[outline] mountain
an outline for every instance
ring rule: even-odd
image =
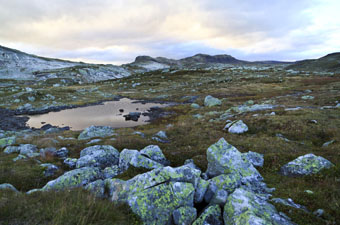
[[[291,65],[285,68],[287,69],[299,70],[306,71],[329,72],[340,72],[340,52],[336,52],[338,53],[332,53],[318,59],[315,59],[298,61],[292,65]]]
[[[235,64],[246,63],[246,61],[242,61],[235,58],[229,55],[217,55],[213,56],[204,54],[196,54],[196,55],[179,60],[182,64],[198,64],[196,63],[205,64],[211,63],[230,64]]]
[[[129,71],[121,67],[110,65],[91,64],[79,62],[74,62],[58,59],[46,58],[26,53],[16,50],[1,46],[0,47],[0,79],[33,79],[44,80],[52,78],[57,78],[70,79],[76,82],[93,82],[103,80],[119,78],[131,75]]]

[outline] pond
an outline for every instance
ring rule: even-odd
[[[126,98],[123,98],[118,101],[111,101],[98,105],[89,106],[70,109],[62,110],[58,112],[50,112],[45,114],[35,115],[29,115],[29,120],[27,121],[27,125],[32,128],[40,128],[46,124],[50,124],[54,126],[62,127],[69,126],[71,130],[82,130],[92,125],[101,126],[110,126],[115,128],[128,127],[132,127],[142,125],[149,123],[150,117],[142,114],[149,112],[151,108],[155,107],[159,107],[159,108],[168,106],[168,104],[150,103],[143,103]],[[137,121],[128,120],[124,116],[136,112],[141,113]]]

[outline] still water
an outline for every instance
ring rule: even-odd
[[[164,107],[168,106],[167,104],[149,103],[140,103],[127,98],[123,98],[118,101],[111,101],[98,105],[76,108],[63,110],[58,112],[50,112],[46,114],[34,115],[30,115],[27,125],[33,128],[41,128],[43,125],[48,124],[61,127],[68,126],[73,130],[82,130],[91,125],[102,126],[110,126],[115,128],[126,127],[132,127],[147,124],[150,118],[147,116],[141,115],[138,121],[126,121],[123,115],[126,115],[130,112],[141,112],[142,114],[149,111],[151,107]]]

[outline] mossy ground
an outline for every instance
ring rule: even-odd
[[[104,100],[110,96],[119,95],[135,99],[168,101],[182,103],[191,98],[186,96],[197,96],[195,102],[203,106],[204,96],[209,95],[223,99],[222,106],[209,108],[192,109],[189,104],[181,104],[165,109],[175,114],[157,120],[150,124],[133,128],[116,129],[118,134],[115,139],[105,138],[97,144],[110,144],[120,151],[126,148],[139,150],[150,144],[158,144],[173,166],[181,166],[186,159],[192,158],[199,167],[205,170],[207,166],[206,151],[208,147],[222,137],[242,152],[252,151],[264,154],[265,162],[263,168],[259,169],[269,187],[275,187],[274,197],[291,198],[297,203],[304,205],[312,212],[320,208],[325,210],[324,217],[318,218],[310,213],[275,204],[277,208],[291,217],[293,221],[299,224],[340,224],[340,109],[319,109],[323,106],[335,106],[340,99],[340,75],[328,76],[299,74],[291,75],[280,69],[267,68],[259,71],[240,69],[181,71],[164,73],[156,72],[140,74],[118,80],[82,85],[70,85],[58,88],[49,88],[41,84],[31,84],[32,88],[41,88],[43,92],[52,94],[64,104],[82,104]],[[35,162],[9,162],[13,156],[0,155],[1,168],[0,183],[11,183],[20,190],[24,191],[40,187],[48,181],[42,178]],[[278,107],[272,110],[244,113],[236,116],[235,119],[241,119],[249,126],[249,132],[240,135],[226,133],[223,129],[225,121],[215,120],[230,107],[243,104],[252,99],[256,104],[269,100]],[[312,153],[330,160],[335,166],[316,175],[301,177],[286,177],[279,174],[280,167],[292,160],[307,153]],[[79,151],[88,146],[86,141],[58,139],[58,135],[76,138],[79,132],[69,131],[57,134],[42,135],[19,139],[17,143],[28,143],[35,144],[39,147],[68,147],[72,157],[79,157]],[[52,202],[62,200],[66,202],[65,210],[73,210],[74,198],[66,198],[67,193],[60,193],[46,199]],[[164,144],[151,140],[152,135],[161,130],[165,130],[171,142]],[[8,216],[10,223],[25,216],[13,206],[0,205],[0,211],[11,209],[16,218]],[[54,220],[48,217],[48,212],[40,209],[39,218],[46,223]],[[20,195],[26,202],[27,207],[34,207],[34,197]],[[120,178],[127,179],[142,171],[132,169]],[[97,200],[101,203],[93,203],[93,210],[101,210],[105,201]],[[18,205],[18,197],[2,195],[1,199],[6,198]],[[98,224],[100,218],[90,213],[88,219],[92,219],[93,224]],[[7,102],[11,95],[5,90],[0,97]],[[60,160],[53,158],[39,160],[61,164]],[[286,111],[285,108],[298,106],[304,108],[296,111]],[[300,99],[304,94],[316,97],[311,100]],[[145,133],[145,139],[132,132],[139,131]],[[123,222],[125,210],[117,211]],[[321,145],[330,140],[336,141],[327,147]],[[276,134],[282,134],[289,142],[277,137]],[[195,114],[204,115],[202,119],[193,118]],[[315,194],[308,194],[304,190],[311,190]],[[56,211],[61,210],[58,205],[54,205]],[[265,115],[275,111],[275,116]],[[77,90],[86,90],[83,94]],[[87,194],[81,194],[85,200]],[[85,208],[81,213],[87,214]],[[141,84],[133,87],[136,82]],[[52,142],[55,138],[59,143]],[[217,113],[205,114],[213,111]],[[310,121],[316,120],[317,124]],[[41,104],[38,100],[35,104]]]

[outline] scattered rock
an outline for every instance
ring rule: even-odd
[[[296,203],[291,199],[289,197],[287,200],[279,198],[274,198],[272,199],[271,200],[271,201],[276,203],[292,207],[298,209],[300,209],[306,212],[309,212],[306,207]]]
[[[331,141],[326,142],[321,146],[323,147],[327,147],[335,142],[335,140],[331,140]]]
[[[228,130],[229,133],[239,134],[244,133],[248,131],[248,126],[241,120],[236,120],[238,121],[230,122],[224,127],[224,131],[225,130],[229,129]]]
[[[225,224],[268,224],[287,225],[294,224],[289,220],[278,213],[274,206],[267,202],[267,199],[261,195],[258,195],[252,192],[246,190],[242,188],[238,188],[228,197],[226,205],[224,207],[223,219]]]
[[[103,180],[99,179],[86,185],[84,189],[89,191],[97,197],[100,198],[104,198],[105,196],[105,182]]]
[[[154,161],[159,163],[165,166],[169,165],[170,164],[168,160],[165,157],[162,151],[159,147],[160,146],[154,145],[149,145],[140,151],[141,154],[149,158]]]
[[[204,104],[207,107],[220,106],[222,104],[221,100],[220,100],[217,98],[215,98],[213,97],[209,95],[205,97]]]
[[[11,145],[15,144],[16,140],[16,137],[12,136],[14,137],[9,137],[0,139],[0,148],[6,147]]]
[[[195,109],[199,109],[200,107],[198,104],[194,103],[192,103],[191,106],[191,108]]]
[[[306,100],[312,100],[316,97],[307,95],[306,96],[302,96],[301,99]]]
[[[16,192],[20,192],[11,184],[7,183],[2,183],[4,184],[0,184],[0,190],[8,190]]]
[[[60,149],[56,151],[56,156],[61,159],[65,159],[68,155],[69,152],[67,148],[65,147],[64,147],[60,148]]]
[[[54,176],[59,169],[58,167],[52,164],[48,163],[44,164],[39,165],[44,168],[44,176],[47,177]]]
[[[258,167],[262,167],[264,163],[264,161],[263,154],[258,153],[250,151],[246,153],[243,153],[242,156],[243,160],[245,160],[251,163],[253,166]]]
[[[95,144],[103,140],[99,139],[94,139],[90,141],[86,144],[89,145]]]
[[[125,117],[126,122],[127,121],[131,120],[134,121],[138,121],[139,117],[140,119],[141,113],[142,112],[131,112],[127,115],[122,116]]]
[[[119,167],[117,165],[113,165],[115,166],[107,167],[102,171],[103,175],[103,178],[106,179],[114,178],[116,176],[120,173]]]
[[[318,209],[312,213],[314,214],[314,215],[318,217],[322,217],[324,214],[324,210],[322,209]]]
[[[94,145],[96,146],[91,146],[84,149],[80,152],[80,157],[77,161],[76,166],[76,168],[87,167],[99,167],[103,169],[114,165],[118,165],[119,161],[119,154],[118,150],[113,147],[109,145]]]
[[[154,140],[161,143],[168,143],[171,141],[169,141],[167,136],[165,132],[166,131],[159,131],[159,132],[155,134],[152,138]]]
[[[90,167],[84,167],[82,168],[81,168],[69,171],[64,174],[56,179],[48,182],[42,189],[43,191],[54,190],[60,190],[79,187],[82,187],[92,182],[101,178],[102,174],[98,168]]]
[[[72,169],[74,169],[76,166],[77,160],[79,159],[73,158],[66,158],[63,162],[65,165]]]
[[[7,146],[4,151],[5,154],[7,154],[20,153],[20,149],[19,146]]]
[[[301,176],[315,174],[319,172],[323,169],[328,168],[334,166],[331,162],[324,158],[319,156],[315,156],[314,154],[306,154],[306,155],[298,157],[298,158],[281,167],[281,173],[286,176]]]
[[[114,128],[107,126],[91,126],[87,128],[82,132],[80,134],[78,137],[78,140],[82,140],[89,139],[96,137],[102,137],[100,138],[111,136],[115,134],[114,132]]]

